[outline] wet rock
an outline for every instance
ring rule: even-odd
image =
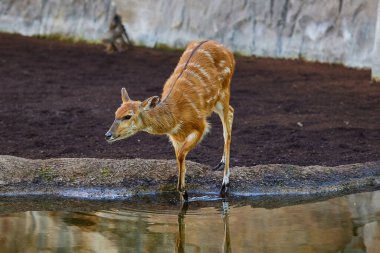
[[[63,158],[40,160],[32,160],[9,156],[0,156],[0,195],[12,195],[45,194],[84,197],[91,197],[132,196],[138,194],[170,192],[176,192],[177,169],[175,160],[145,160],[141,159],[121,160],[86,158]],[[380,188],[380,162],[373,162],[369,163],[345,165],[334,167],[312,166],[301,166],[277,164],[269,165],[259,165],[251,167],[233,167],[231,177],[231,194],[247,196],[258,194],[287,194],[292,193],[313,194],[325,192],[331,192],[348,193],[363,190],[376,189]],[[214,171],[209,167],[187,160],[187,188],[189,192],[218,193],[224,174],[220,171]]]

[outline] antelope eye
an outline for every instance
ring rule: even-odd
[[[122,120],[128,120],[133,116],[129,115],[127,115],[123,117]]]

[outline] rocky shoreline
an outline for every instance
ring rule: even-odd
[[[176,162],[172,160],[153,160],[137,159],[123,160],[111,159],[77,158],[35,159],[37,160],[27,159],[11,156],[0,156],[0,196],[16,196],[43,195],[95,199],[108,199],[132,197],[147,194],[157,194],[175,191],[177,176]],[[333,167],[284,165],[283,164],[260,165],[249,167],[231,167],[231,196],[250,196],[290,194],[306,195],[319,194],[338,195],[380,189],[380,162],[375,162],[352,164]],[[216,194],[219,190],[222,178],[222,171],[214,171],[209,167],[195,162],[187,161],[187,172],[186,181],[189,194]]]

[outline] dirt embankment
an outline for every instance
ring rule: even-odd
[[[139,134],[127,140],[110,145],[104,141],[104,134],[114,119],[114,112],[120,103],[120,88],[126,86],[132,99],[141,100],[154,95],[160,95],[164,82],[176,65],[181,52],[170,52],[151,49],[137,48],[121,54],[107,55],[100,45],[75,44],[31,38],[14,35],[0,34],[0,142],[1,154],[29,158],[84,157],[122,159],[140,158],[149,159],[174,159],[174,151],[166,137]],[[273,164],[320,165],[331,166],[380,160],[380,84],[370,84],[370,71],[348,69],[341,66],[285,60],[261,59],[237,56],[237,68],[232,82],[231,103],[236,110],[232,136],[231,153],[232,166],[252,166],[258,164]],[[189,154],[187,159],[214,167],[222,157],[223,141],[221,123],[215,114],[211,119],[212,131],[196,149]]]

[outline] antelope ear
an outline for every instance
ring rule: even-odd
[[[160,100],[159,96],[153,96],[145,100],[141,103],[140,108],[141,109],[144,111],[147,111],[154,108],[158,104]]]
[[[122,88],[121,91],[121,95],[122,101],[123,103],[129,101],[130,99],[130,98],[128,94],[126,89],[124,88]]]

